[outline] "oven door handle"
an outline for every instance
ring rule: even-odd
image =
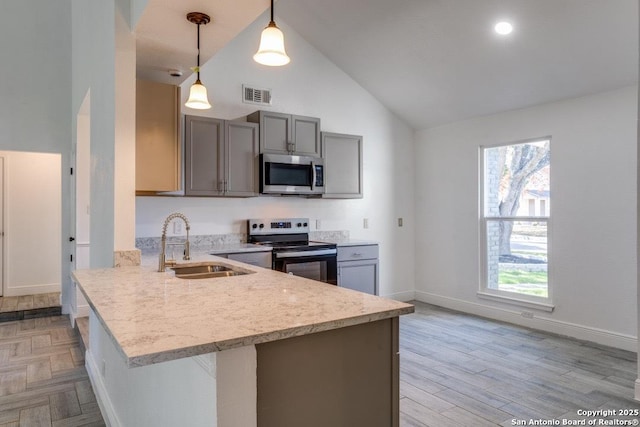
[[[337,249],[326,249],[322,250],[302,251],[278,252],[274,253],[275,257],[280,259],[285,258],[301,257],[302,258],[318,256],[327,255],[333,255],[337,254]]]

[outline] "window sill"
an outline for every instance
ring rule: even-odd
[[[477,294],[478,298],[501,302],[524,307],[543,311],[548,312],[553,312],[555,306],[551,304],[541,302],[537,302],[501,295],[486,292],[478,291]]]

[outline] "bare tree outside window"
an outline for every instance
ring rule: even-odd
[[[485,272],[484,289],[511,292],[543,298],[548,298],[548,287],[547,226],[550,208],[550,139],[538,140],[487,148],[483,149],[484,176],[483,187],[483,220],[485,247]]]

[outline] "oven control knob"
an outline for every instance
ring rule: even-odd
[[[297,223],[297,227],[302,227],[302,223]]]
[[[260,223],[262,224],[259,224],[259,228],[261,229],[264,228],[264,224]]]
[[[303,224],[305,228],[306,226],[307,228],[308,224],[306,222]]]
[[[255,229],[259,226],[258,225],[254,223],[252,226],[253,229]]]

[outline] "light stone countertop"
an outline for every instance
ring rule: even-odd
[[[212,260],[244,268],[256,273],[230,277],[190,280],[176,278],[172,270],[162,273],[155,271],[155,265],[73,271],[73,276],[93,311],[124,357],[129,367],[142,366],[219,351],[375,321],[410,313],[415,310],[412,305],[258,267],[218,257],[201,255],[192,261]]]

